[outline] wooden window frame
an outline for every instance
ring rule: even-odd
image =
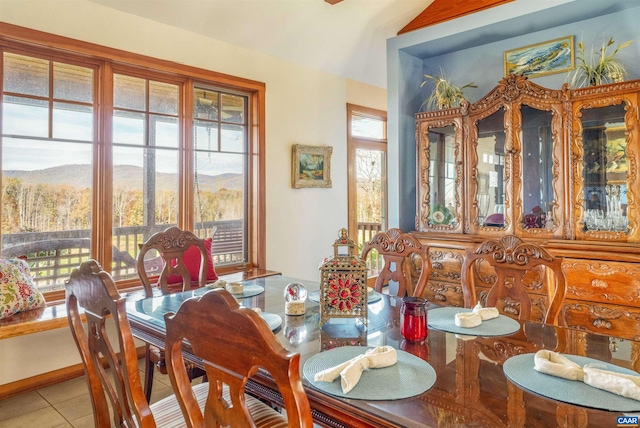
[[[183,142],[178,170],[179,181],[178,226],[187,229],[193,229],[193,182],[184,178],[193,176],[194,158],[183,154],[193,153],[193,87],[200,84],[241,92],[249,96],[248,151],[249,160],[245,180],[248,204],[246,224],[247,232],[248,260],[242,265],[221,267],[216,269],[219,274],[231,273],[245,269],[266,268],[265,135],[266,106],[265,101],[266,85],[261,82],[133,53],[14,25],[0,22],[0,51],[50,58],[56,61],[95,67],[96,101],[93,160],[94,164],[93,183],[91,242],[91,256],[109,270],[112,263],[112,186],[111,117],[113,113],[113,92],[112,75],[117,72],[173,83],[178,83],[182,89],[179,115],[181,138]],[[124,290],[140,288],[139,280],[118,280],[118,287]],[[64,298],[64,289],[44,294],[49,303],[58,302]],[[0,114],[3,105],[0,100]]]
[[[347,103],[347,140],[348,162],[348,227],[350,238],[357,242],[358,237],[357,214],[357,187],[355,157],[357,148],[383,151],[387,154],[387,111],[379,110]],[[385,125],[385,139],[375,139],[356,136],[352,136],[352,120],[354,115],[368,117],[384,121]],[[388,170],[388,159],[385,155],[385,170]],[[385,206],[383,211],[388,214],[388,206]],[[385,204],[388,204],[388,198],[385,198]]]

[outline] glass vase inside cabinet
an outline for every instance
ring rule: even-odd
[[[458,117],[454,119],[434,122],[424,122],[419,125],[420,137],[419,151],[418,155],[420,172],[420,189],[418,189],[419,207],[418,230],[425,230],[462,233],[462,175],[460,169],[462,165],[461,121]]]
[[[565,193],[559,166],[562,158],[562,143],[553,139],[562,138],[561,112],[557,111],[538,109],[522,103],[519,109],[515,109],[514,126],[515,130],[514,139],[515,152],[519,154],[514,161],[514,184],[517,189],[514,205],[517,214],[516,227],[521,235],[562,236],[562,205],[557,201],[562,200]]]
[[[574,165],[574,209],[576,216],[576,236],[585,239],[600,239],[618,241],[638,241],[637,220],[638,210],[634,203],[638,186],[637,167],[637,143],[638,131],[627,125],[637,108],[628,105],[623,96],[621,102],[611,105],[593,107],[592,103],[586,104],[579,109],[579,114],[574,114],[574,152],[581,160]],[[632,141],[636,142],[634,148],[630,147]],[[608,100],[616,100],[614,96]]]
[[[472,150],[471,157],[472,173],[470,177],[470,186],[473,204],[471,215],[472,232],[507,233],[513,228],[510,219],[509,200],[507,190],[510,178],[506,173],[505,164],[511,161],[507,158],[507,134],[505,130],[505,108],[501,107],[488,116],[478,120],[472,121],[471,138]]]

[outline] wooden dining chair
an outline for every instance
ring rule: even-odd
[[[516,236],[508,235],[498,239],[491,239],[484,242],[474,249],[467,249],[465,259],[462,266],[461,278],[465,307],[474,307],[478,301],[479,280],[490,287],[488,291],[483,288],[480,298],[485,307],[497,307],[501,313],[522,320],[534,320],[556,325],[566,291],[566,280],[562,268],[562,257],[554,256],[541,246],[534,243],[525,242]],[[532,308],[535,304],[538,315],[534,317]]]
[[[423,297],[431,270],[431,265],[428,246],[422,244],[414,237],[396,228],[392,228],[387,231],[378,233],[367,243],[362,248],[361,259],[366,261],[370,252],[374,250],[383,257],[384,265],[377,278],[374,287],[377,292],[381,292],[384,285],[388,284],[390,280],[398,282],[397,296],[403,297],[407,294],[416,297]],[[415,287],[412,280],[410,264],[413,256],[419,256],[421,260],[421,271]]]
[[[198,237],[190,231],[182,230],[177,227],[170,227],[165,230],[154,234],[140,246],[137,258],[137,272],[145,291],[145,297],[152,297],[155,289],[160,289],[162,294],[168,294],[205,286],[209,278],[213,280],[217,279],[215,272],[211,274],[210,270],[213,266],[210,253],[205,244],[205,240]],[[152,390],[154,373],[156,366],[162,374],[167,374],[164,350],[153,345],[147,344],[145,362],[145,395],[149,401]],[[202,377],[205,373],[189,362],[190,379]],[[157,282],[153,283],[147,270],[150,264],[156,266]],[[159,275],[157,271],[159,266]]]
[[[170,396],[150,405],[144,395],[139,373],[136,348],[127,317],[124,298],[119,295],[112,277],[94,260],[88,260],[72,271],[70,278],[65,284],[67,314],[73,337],[80,352],[88,384],[94,417],[94,427],[155,427],[184,426],[184,419],[175,395]],[[199,384],[194,387],[194,392],[198,406],[204,406],[208,384]],[[86,317],[86,330],[82,318],[83,312]],[[108,366],[108,371],[103,365],[104,361]]]
[[[166,355],[169,374],[172,385],[189,426],[197,427],[214,426],[247,427],[313,427],[309,403],[300,378],[300,354],[289,351],[281,345],[261,316],[253,310],[240,307],[236,299],[224,289],[215,289],[199,297],[195,297],[184,302],[176,314],[165,314],[166,334]],[[245,386],[249,378],[256,373],[261,366],[274,378],[284,402],[286,417],[262,402],[245,394]],[[185,370],[182,349],[185,339],[190,344],[192,352],[203,360],[210,387],[204,414],[199,410],[197,401]]]
[[[152,297],[154,288],[159,288],[163,294],[180,291],[186,291],[206,285],[212,266],[210,253],[205,245],[205,240],[200,238],[190,231],[181,229],[177,227],[170,227],[165,230],[154,234],[143,243],[139,245],[139,250],[137,258],[137,272],[145,291],[145,297]],[[160,272],[152,272],[158,275],[157,282],[152,282],[147,271],[148,264],[160,266]],[[147,256],[152,253],[152,260]]]

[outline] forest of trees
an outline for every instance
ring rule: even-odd
[[[23,180],[18,178],[4,178],[2,184],[2,233],[9,233],[82,229],[90,228],[91,212],[91,192],[89,188],[80,190],[71,186],[44,184],[25,184]]]
[[[359,222],[378,223],[382,223],[383,179],[383,159],[380,151],[357,149],[356,155],[357,173],[357,218]]]
[[[21,178],[5,177],[2,181],[2,233],[39,232],[86,229],[90,229],[91,215],[91,188],[77,188],[70,185],[49,183],[27,183]],[[197,214],[196,221],[230,220],[243,218],[243,191],[220,188],[216,191],[200,189],[195,201]],[[113,221],[114,227],[143,225],[143,198],[141,190],[131,190],[116,184],[113,201]],[[156,224],[169,224],[177,222],[177,195],[175,191],[167,190],[156,190]]]

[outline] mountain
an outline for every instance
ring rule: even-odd
[[[92,165],[65,165],[56,167],[30,171],[18,170],[3,170],[3,178],[18,178],[27,184],[33,184],[44,183],[56,185],[67,184],[79,189],[88,187],[87,178],[92,176]],[[216,191],[222,188],[233,190],[239,190],[243,188],[244,182],[242,174],[232,173],[225,173],[214,176],[199,174],[198,178],[201,189],[212,189]],[[125,187],[136,189],[142,188],[142,168],[130,165],[121,165],[114,167],[114,188]],[[158,173],[156,177],[158,190],[176,190],[176,174]]]

